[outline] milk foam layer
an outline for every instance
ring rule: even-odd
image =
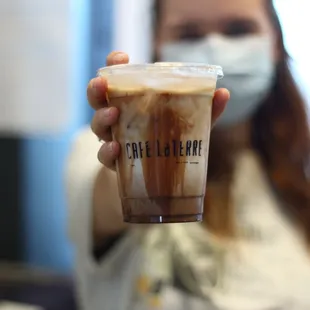
[[[158,76],[141,76],[133,75],[111,76],[108,81],[109,95],[111,97],[142,94],[148,92],[158,92],[174,94],[209,94],[213,95],[216,85],[216,78],[203,79],[196,77],[190,77],[186,78],[170,74],[160,75],[160,79]]]

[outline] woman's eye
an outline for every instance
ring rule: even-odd
[[[254,21],[241,20],[243,21],[232,21],[226,24],[223,31],[222,32],[224,35],[234,37],[238,36],[242,36],[255,33],[258,31],[257,26]]]
[[[200,39],[204,37],[205,35],[205,33],[204,32],[200,30],[194,25],[185,25],[187,26],[183,26],[178,32],[178,39],[182,40],[191,41],[195,41]]]

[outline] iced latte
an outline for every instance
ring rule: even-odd
[[[165,223],[202,221],[203,206],[206,184],[208,154],[211,120],[212,101],[216,86],[217,79],[222,73],[221,68],[215,66],[168,63],[160,63],[149,65],[120,65],[100,69],[99,74],[106,77],[108,81],[108,89],[107,100],[109,105],[118,108],[120,112],[119,122],[112,128],[113,139],[121,144],[121,153],[117,163],[118,185],[123,208],[124,221],[134,223]]]

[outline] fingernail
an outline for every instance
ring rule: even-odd
[[[113,61],[115,63],[119,63],[124,61],[126,57],[124,53],[119,53],[115,55],[114,54]]]
[[[112,142],[110,142],[108,146],[109,151],[112,153],[113,153],[114,147],[114,143]]]
[[[100,78],[96,78],[92,79],[90,84],[93,91],[95,95],[95,96],[99,93],[99,89],[101,82]]]
[[[225,92],[225,96],[230,97],[230,91],[228,89],[224,88],[222,91],[223,95]]]
[[[93,78],[91,81],[91,87],[96,89],[97,88],[99,87],[101,82],[100,78],[96,77],[98,78]]]
[[[111,114],[111,108],[106,108],[108,109],[104,109],[103,113],[105,117],[109,117]]]

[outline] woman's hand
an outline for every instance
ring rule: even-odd
[[[100,162],[110,169],[115,169],[115,161],[119,155],[120,150],[120,146],[117,142],[112,141],[111,126],[117,122],[119,116],[119,112],[116,108],[108,107],[106,100],[106,92],[108,87],[106,79],[102,77],[96,77],[90,81],[87,91],[88,99],[90,105],[96,111],[92,121],[91,127],[93,131],[98,137],[100,139],[107,142],[103,144],[98,153],[98,158]],[[229,91],[226,89],[218,89],[215,93],[213,104],[212,119],[212,126],[215,122],[223,112],[230,97]],[[122,52],[112,52],[107,58],[107,65],[124,64],[128,63],[129,59],[128,55]]]

